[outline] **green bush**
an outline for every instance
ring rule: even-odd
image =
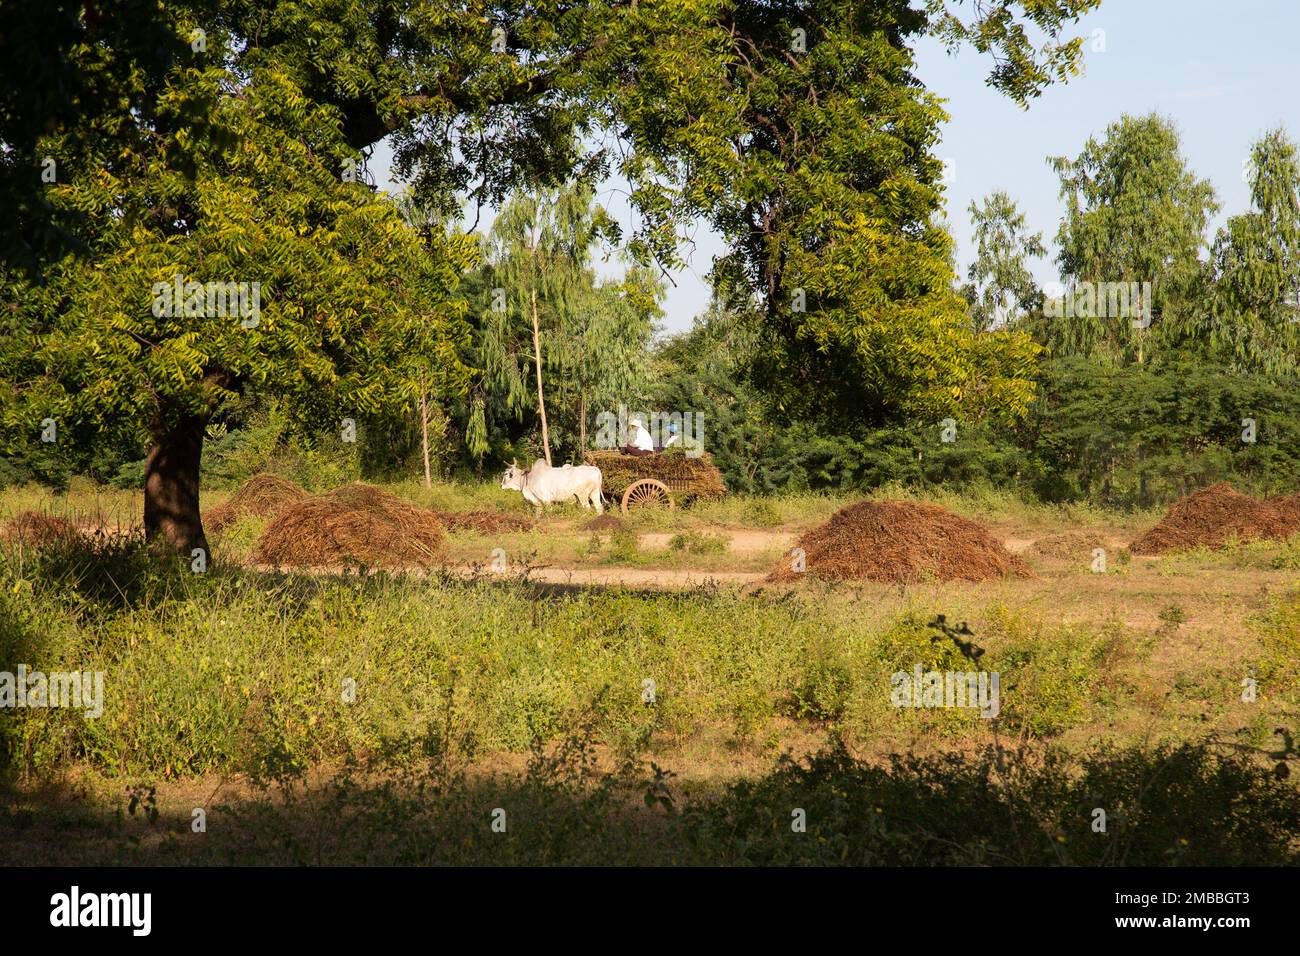
[[[608,553],[609,560],[614,563],[625,563],[634,562],[638,557],[640,553],[638,536],[635,531],[625,528],[619,528],[614,531],[610,538]]]
[[[1098,633],[1081,627],[1065,627],[1048,632],[1032,620],[1002,610],[995,614],[992,626],[1006,645],[984,665],[1001,673],[1002,713],[1008,727],[1044,737],[1055,736],[1090,720],[1099,685],[1107,675],[1106,658],[1123,636],[1116,630]]]
[[[723,865],[982,866],[997,865],[1264,866],[1300,863],[1294,836],[1300,829],[1300,793],[1270,769],[1238,753],[1218,753],[1206,745],[1176,747],[1100,749],[1079,757],[1051,747],[1040,753],[985,751],[976,755],[896,756],[885,766],[855,759],[839,746],[800,762],[785,759],[769,777],[733,784],[722,798],[689,808],[686,820],[692,849],[700,861]],[[1093,830],[1098,808],[1106,812],[1106,832]]]
[[[792,716],[830,722],[840,721],[844,716],[853,686],[853,678],[849,667],[841,661],[830,658],[821,658],[811,662],[791,696],[788,709]]]
[[[724,535],[711,534],[692,529],[675,535],[669,540],[669,549],[695,555],[724,554],[729,551],[730,543],[728,538]]]

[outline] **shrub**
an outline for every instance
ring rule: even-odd
[[[733,784],[722,797],[687,809],[688,836],[695,854],[712,864],[902,866],[1073,865],[1192,866],[1293,865],[1300,860],[1293,837],[1300,827],[1300,793],[1267,768],[1238,753],[1219,753],[1203,743],[1176,747],[1099,749],[1079,757],[1054,748],[1003,753],[992,748],[975,755],[895,756],[884,766],[855,759],[839,745],[798,763],[785,757],[767,778]],[[1106,834],[1092,832],[1095,808],[1108,808]],[[797,832],[791,824],[800,810],[807,832]]]
[[[638,535],[631,529],[621,528],[615,530],[611,536],[608,552],[608,559],[614,563],[625,563],[634,561],[640,554]]]
[[[674,535],[669,543],[669,549],[696,555],[719,554],[727,553],[730,546],[727,536],[705,533],[693,529]]]

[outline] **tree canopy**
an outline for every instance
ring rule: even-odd
[[[1200,255],[1205,247],[1208,223],[1219,207],[1211,183],[1195,176],[1182,156],[1178,132],[1169,120],[1154,114],[1142,117],[1125,116],[1108,127],[1103,138],[1090,138],[1076,160],[1056,156],[1049,161],[1060,177],[1065,213],[1058,235],[1060,269],[1068,284],[1149,283],[1151,291],[1148,322],[1133,315],[1096,308],[1062,316],[1058,327],[1071,347],[1100,350],[1118,362],[1142,361],[1155,342],[1166,341],[1190,320],[1189,310],[1204,290],[1205,269]]]
[[[14,224],[3,262],[7,301],[22,344],[4,350],[3,428],[27,442],[43,420],[63,418],[83,442],[116,429],[148,433],[145,528],[180,548],[205,545],[198,509],[199,463],[207,422],[242,388],[285,396],[295,416],[315,421],[412,402],[419,372],[436,356],[446,391],[466,390],[464,302],[454,290],[476,255],[473,239],[448,232],[423,241],[357,175],[371,146],[387,136],[416,199],[448,221],[466,204],[499,206],[511,194],[618,174],[629,183],[635,219],[626,250],[643,270],[678,264],[682,229],[708,221],[730,246],[718,280],[749,301],[758,349],[752,366],[766,403],[780,416],[829,416],[851,427],[962,410],[1020,415],[1032,394],[1033,343],[1016,331],[974,336],[953,286],[933,146],[943,110],[915,76],[911,46],[925,34],[975,46],[995,59],[988,81],[1020,103],[1079,68],[1080,44],[1065,31],[1094,1],[829,0],[758,5],[727,2],[473,2],[459,5],[403,0],[132,0],[115,6],[58,0],[49,5],[4,7],[0,97],[0,212]],[[258,292],[257,323],[219,322],[190,305],[189,282]],[[179,313],[155,309],[150,293],[178,275],[186,302]],[[403,279],[418,274],[420,295],[414,302]]]
[[[1280,129],[1271,131],[1253,145],[1247,167],[1252,209],[1229,218],[1215,240],[1212,263],[1216,276],[1217,295],[1210,323],[1210,340],[1235,366],[1272,372],[1295,371],[1300,353],[1300,168],[1296,144]]]
[[[967,290],[968,302],[976,328],[982,330],[1009,325],[1041,308],[1043,295],[1028,266],[1028,260],[1046,256],[1041,233],[1030,234],[1027,230],[1025,218],[1009,195],[1005,191],[997,190],[988,195],[981,204],[971,203],[969,209],[973,224],[976,254],[967,274],[971,284]]]

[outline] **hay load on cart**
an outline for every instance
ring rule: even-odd
[[[602,475],[602,487],[605,494],[620,501],[624,513],[637,506],[657,506],[672,509],[677,502],[687,503],[695,499],[714,499],[723,497],[726,490],[722,475],[706,452],[692,458],[683,450],[669,449],[663,451],[637,455],[615,450],[591,451],[585,457],[585,463],[599,468]]]

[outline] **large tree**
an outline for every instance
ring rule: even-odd
[[[1021,333],[974,337],[953,287],[948,235],[939,223],[941,166],[933,151],[944,112],[915,76],[911,43],[936,22],[962,33],[961,25],[900,2],[738,5],[728,10],[720,31],[696,27],[666,39],[658,59],[629,68],[630,78],[617,89],[621,112],[636,146],[624,168],[631,179],[681,183],[666,193],[647,190],[648,221],[663,224],[677,211],[709,221],[731,248],[718,270],[719,280],[753,295],[758,332],[753,370],[763,395],[785,419],[819,418],[847,431],[895,420],[974,414],[989,408],[1023,411],[1033,390],[1029,378],[1036,347]],[[989,38],[1012,16],[1009,3],[975,7],[989,18]],[[1084,5],[1057,5],[1054,28]]]
[[[1161,344],[1176,341],[1201,308],[1207,289],[1207,268],[1201,256],[1206,246],[1206,229],[1218,206],[1211,183],[1194,175],[1181,152],[1179,133],[1172,122],[1156,114],[1139,117],[1125,115],[1108,127],[1103,138],[1089,138],[1077,158],[1053,157],[1048,160],[1058,174],[1066,207],[1057,238],[1061,273],[1071,291],[1087,282],[1093,292],[1100,283],[1150,283],[1150,301],[1136,303],[1149,316],[1136,316],[1091,304],[1048,322],[1048,341],[1062,354],[1093,355],[1115,363],[1142,362]]]
[[[1300,353],[1300,164],[1295,143],[1281,129],[1269,132],[1253,145],[1247,170],[1251,197],[1251,210],[1229,218],[1217,236],[1213,251],[1216,291],[1213,310],[1207,310],[1208,339],[1229,363],[1239,368],[1274,373],[1295,371]]]
[[[338,177],[343,165],[391,134],[398,166],[422,200],[450,217],[463,201],[498,204],[512,191],[618,171],[628,180],[639,223],[630,248],[643,265],[677,263],[681,229],[695,219],[712,222],[732,248],[722,272],[745,282],[760,305],[760,373],[773,404],[788,414],[828,414],[847,424],[973,408],[1023,409],[1030,393],[1031,344],[1012,334],[971,336],[952,286],[933,147],[942,111],[914,74],[911,47],[927,32],[992,53],[991,83],[1021,103],[1079,67],[1080,42],[1062,31],[1097,0],[890,0],[784,3],[522,0],[457,4],[403,0],[135,0],[115,5],[57,0],[49,5],[6,5],[0,66],[0,201],[19,242],[5,246],[6,265],[44,285],[16,293],[25,345],[7,358],[5,396],[30,410],[63,402],[91,428],[131,419],[153,434],[145,524],[179,548],[202,542],[196,478],[205,419],[239,386],[292,392],[299,410],[322,420],[344,408],[410,400],[416,387],[395,356],[417,311],[400,301],[401,260],[412,250],[398,217]],[[254,335],[185,322],[158,323],[147,310],[149,285],[180,267],[194,279],[265,281],[268,316]],[[426,267],[448,281],[470,253],[450,239]],[[67,178],[41,183],[42,158],[48,155]],[[450,288],[434,311],[456,312]],[[29,77],[49,83],[31,102]],[[5,422],[34,425],[10,410]]]
[[[284,397],[298,422],[338,428],[389,405],[413,401],[417,355],[437,362],[445,389],[463,388],[467,371],[457,363],[457,305],[451,293],[461,272],[476,260],[473,241],[449,236],[423,247],[395,210],[352,175],[354,157],[333,109],[312,102],[288,74],[269,60],[241,76],[223,61],[232,40],[213,31],[206,36],[211,62],[177,72],[138,141],[91,159],[72,152],[64,180],[50,184],[47,201],[53,208],[84,211],[86,257],[69,256],[47,265],[39,282],[12,276],[8,289],[17,332],[0,346],[0,403],[7,440],[32,442],[51,433],[58,443],[87,443],[118,428],[136,432],[149,450],[145,467],[145,530],[178,550],[208,549],[199,511],[200,463],[206,427],[223,406],[246,390]],[[222,136],[196,135],[185,119],[197,100],[207,104],[207,124]],[[60,137],[50,137],[44,147],[63,157]]]
[[[965,289],[976,329],[983,330],[1007,326],[1040,309],[1044,298],[1028,266],[1028,260],[1046,256],[1041,233],[1029,233],[1024,216],[1006,192],[998,190],[991,193],[979,204],[973,202],[968,206],[974,228],[975,257],[968,271],[970,285]]]

